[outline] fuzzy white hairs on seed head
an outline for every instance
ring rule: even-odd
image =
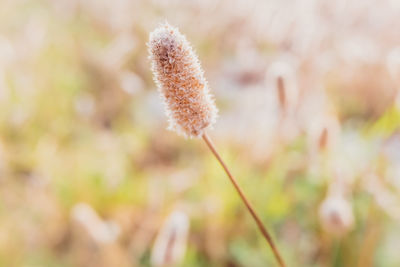
[[[209,93],[209,88],[199,61],[195,53],[186,39],[177,28],[173,27],[166,22],[157,28],[151,33],[148,45],[154,78],[165,104],[166,113],[169,119],[169,129],[177,131],[180,134],[191,137],[200,137],[206,128],[211,126],[215,123],[217,112],[213,97]]]
[[[151,257],[151,261],[153,266],[176,266],[181,261],[184,256],[186,249],[187,238],[189,229],[189,219],[185,213],[181,211],[176,210],[171,213],[166,220],[164,224],[158,234],[153,247]]]
[[[319,211],[319,217],[322,224],[324,230],[336,236],[343,236],[353,227],[354,223],[354,217],[352,207],[350,201],[346,199],[344,195],[340,193],[329,193],[321,204]]]

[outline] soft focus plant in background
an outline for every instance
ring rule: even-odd
[[[149,32],[166,19],[173,25],[179,25],[196,48],[220,108],[218,121],[212,133],[222,155],[277,240],[289,266],[399,266],[399,253],[399,134],[400,116],[398,105],[398,52],[399,1],[289,1],[223,0],[219,1],[63,0],[2,0],[0,7],[0,266],[151,266],[152,250],[167,217],[177,208],[190,218],[186,251],[180,266],[263,266],[275,263],[240,201],[223,179],[214,179],[225,175],[206,149],[194,140],[186,140],[166,130],[165,116],[149,68],[146,44]],[[321,208],[339,180],[341,195],[351,208],[354,222],[341,236],[331,232],[323,225]],[[279,101],[277,78],[290,93],[292,83],[296,91],[292,112],[282,112],[291,104]],[[89,220],[103,237],[93,239],[92,232],[84,227]]]

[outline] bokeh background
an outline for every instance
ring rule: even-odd
[[[231,266],[276,266],[271,252],[225,175],[201,139],[186,139],[166,130],[167,122],[151,73],[146,44],[150,32],[161,23],[167,21],[181,30],[192,44],[199,56],[220,110],[218,120],[210,135],[273,236],[289,266],[400,266],[400,133],[399,91],[400,87],[400,2],[396,0],[297,0],[112,0],[0,0],[0,266]]]

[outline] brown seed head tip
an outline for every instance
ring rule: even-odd
[[[148,45],[154,78],[165,105],[166,112],[169,119],[169,128],[189,137],[200,137],[206,128],[211,126],[215,123],[217,112],[213,97],[209,93],[208,83],[204,77],[200,63],[196,55],[185,37],[181,34],[177,28],[173,27],[167,23],[163,23],[151,33]]]

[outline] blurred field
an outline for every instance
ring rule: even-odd
[[[167,243],[161,240],[172,224],[178,226],[176,261],[168,266],[276,266],[272,254],[219,165],[200,140],[183,138],[166,130],[167,122],[151,73],[146,44],[149,33],[161,22],[166,21],[179,28],[193,45],[199,56],[220,110],[216,126],[209,133],[274,237],[289,266],[368,266],[391,267],[400,266],[400,107],[400,2],[396,0],[331,1],[229,0],[0,0],[0,266],[86,266],[161,266],[155,258]],[[341,215],[324,217],[324,199],[339,190],[349,212],[343,229],[333,229],[341,220]],[[286,87],[283,105],[277,81],[281,74]]]

